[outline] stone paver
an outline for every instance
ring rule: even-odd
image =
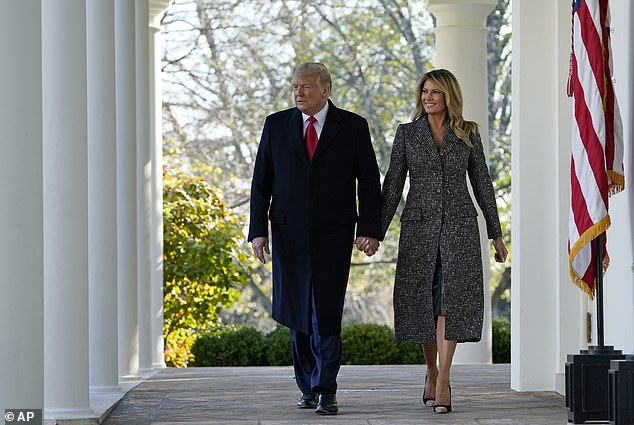
[[[338,400],[340,409],[339,416],[322,417],[309,410],[296,409],[295,404],[298,395],[291,367],[247,367],[166,369],[140,384],[126,395],[105,420],[104,425],[319,425],[426,425],[431,424],[472,425],[548,425],[567,424],[564,397],[554,392],[517,392],[510,389],[510,365],[455,365],[452,369],[452,413],[443,415],[433,413],[431,409],[422,405],[421,396],[425,374],[423,365],[384,365],[380,366],[343,366],[339,376]]]

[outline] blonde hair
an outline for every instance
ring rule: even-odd
[[[305,62],[297,65],[293,70],[292,76],[317,76],[317,81],[321,87],[327,87],[330,91],[332,87],[332,82],[331,77],[329,71],[327,67],[321,63],[315,62]]]
[[[473,135],[477,134],[479,130],[478,124],[472,121],[468,121],[464,120],[462,115],[463,103],[463,99],[460,86],[455,76],[449,71],[445,69],[436,69],[425,73],[418,81],[415,89],[416,95],[416,108],[412,115],[412,121],[427,115],[424,109],[421,97],[424,84],[428,79],[434,82],[444,94],[447,108],[447,119],[449,122],[449,127],[453,130],[457,137],[463,141],[467,146],[472,147],[470,139]]]

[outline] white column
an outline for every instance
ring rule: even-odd
[[[120,391],[118,384],[117,298],[116,179],[115,77],[114,22],[114,3],[100,0],[87,0],[86,7],[88,26],[87,40],[88,158],[88,230],[90,329],[90,388],[94,391]]]
[[[2,0],[0,4],[0,41],[0,57],[7,58],[0,69],[0,126],[2,133],[0,144],[3,160],[0,169],[0,233],[3,241],[0,245],[0,269],[3,275],[0,281],[0,338],[2,345],[0,352],[0,409],[13,408],[43,409],[44,403],[44,376],[43,255],[42,146],[42,37],[40,25],[41,2]]]
[[[137,167],[137,255],[138,262],[137,269],[137,282],[139,334],[139,366],[142,371],[152,369],[152,326],[151,295],[151,222],[152,218],[151,189],[151,175],[152,171],[150,139],[150,117],[149,113],[150,103],[149,81],[150,75],[149,60],[150,56],[149,45],[149,9],[148,0],[135,0],[136,89],[137,145],[136,149],[137,155],[136,161]]]
[[[512,90],[513,94],[512,175],[512,206],[513,210],[512,233],[513,255],[512,280],[512,366],[511,387],[517,390],[554,390],[557,370],[559,344],[567,344],[569,340],[559,341],[559,336],[566,338],[565,329],[572,330],[567,320],[577,321],[573,305],[579,302],[579,294],[574,294],[569,278],[563,282],[567,269],[566,252],[569,178],[564,180],[569,168],[569,138],[565,140],[570,121],[559,108],[567,101],[564,84],[568,69],[561,69],[562,64],[569,56],[569,32],[567,52],[559,52],[557,26],[563,3],[546,0],[521,0],[513,2],[513,63]],[[558,306],[568,303],[569,317],[560,316]],[[568,26],[570,22],[570,4],[565,4],[568,9]]]
[[[42,3],[42,61],[43,71],[42,86],[43,118],[44,286],[44,333],[45,375],[44,384],[45,418],[73,418],[94,416],[89,404],[88,295],[88,198],[86,88],[86,4],[70,0],[50,0]]]
[[[137,242],[136,207],[136,130],[135,37],[134,4],[127,0],[115,0],[115,53],[116,115],[117,199],[117,270],[118,292],[118,343],[119,354],[118,358],[119,376],[123,378],[137,376],[139,368],[139,336],[137,308]]]
[[[554,60],[551,77],[555,111],[553,118],[555,126],[555,143],[548,147],[554,156],[555,180],[553,185],[555,210],[548,213],[554,214],[553,223],[556,228],[554,237],[541,234],[542,238],[551,238],[555,254],[553,266],[556,272],[554,276],[555,312],[546,311],[546,317],[556,317],[554,333],[544,332],[543,336],[553,340],[547,343],[555,345],[554,367],[555,371],[554,389],[565,395],[565,365],[568,354],[578,354],[580,349],[587,347],[586,338],[587,330],[586,326],[587,298],[571,281],[569,271],[569,259],[567,250],[568,230],[568,220],[570,209],[570,175],[572,100],[566,96],[571,44],[571,4],[564,2],[555,2],[553,12],[553,22],[556,26],[552,35],[556,38],[556,43],[549,42],[552,47],[546,54],[551,54]],[[550,367],[544,368],[537,364],[527,363],[525,359],[530,357],[528,352],[526,357],[522,357],[523,362],[515,366],[522,371],[518,376],[524,376],[518,383],[519,388],[551,389]],[[533,302],[539,301],[539,293],[530,293],[529,282],[524,278],[526,284],[522,286],[522,294]],[[540,305],[531,305],[528,311],[542,311]],[[524,327],[531,325],[527,317],[523,319]],[[531,109],[538,109],[542,106],[534,104]],[[527,162],[523,167],[526,174],[526,167],[532,167]],[[532,101],[538,100],[540,96],[533,96]],[[527,190],[538,191],[536,186]],[[529,182],[523,182],[524,187],[528,187]],[[529,339],[525,344],[534,344]],[[536,257],[531,261],[540,261]],[[532,256],[540,255],[537,251]],[[532,376],[537,377],[532,383]],[[543,371],[545,376],[539,376]],[[534,338],[540,336],[528,336]]]
[[[496,4],[497,0],[428,0],[428,9],[436,17],[436,67],[449,69],[457,78],[461,86],[464,101],[463,112],[465,119],[475,121],[479,124],[482,141],[486,153],[488,153],[488,105],[486,47],[487,28],[485,20]],[[492,363],[491,346],[490,258],[490,240],[487,239],[486,226],[483,218],[480,213],[479,222],[482,252],[482,262],[484,273],[484,322],[482,340],[475,344],[459,344],[454,359],[454,364],[481,363]]]
[[[152,367],[157,368],[165,368],[164,353],[163,324],[164,320],[163,311],[163,205],[163,183],[162,134],[162,74],[161,70],[162,54],[160,20],[168,5],[168,1],[163,0],[159,2],[153,1],[150,5],[150,127],[150,133],[152,172],[151,180],[152,184],[152,220],[151,241],[152,245],[151,256],[151,301],[152,323]]]

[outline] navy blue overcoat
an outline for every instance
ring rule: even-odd
[[[337,108],[329,99],[329,110],[312,161],[307,160],[303,136],[302,113],[296,108],[277,112],[266,118],[257,154],[251,190],[249,242],[256,237],[269,236],[269,220],[271,227],[271,242],[273,269],[273,319],[288,327],[309,334],[311,294],[313,290],[320,335],[340,334],[343,307],[356,228],[356,236],[381,237],[381,194],[379,172],[367,122],[362,116]]]

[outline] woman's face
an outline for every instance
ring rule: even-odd
[[[440,89],[438,85],[434,83],[431,79],[427,79],[424,83],[421,95],[421,99],[424,110],[429,115],[434,115],[445,116],[447,109],[445,94]]]

